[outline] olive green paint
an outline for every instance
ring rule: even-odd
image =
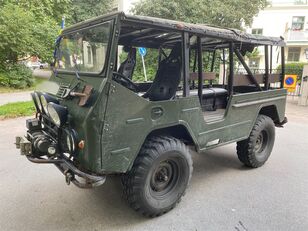
[[[233,142],[245,139],[249,136],[251,130],[260,111],[263,107],[272,105],[276,108],[279,118],[279,122],[283,121],[285,114],[286,90],[280,89],[232,95],[229,101],[224,118],[216,121],[206,122],[203,117],[198,96],[179,97],[173,100],[152,102],[145,99],[112,80],[112,72],[116,59],[117,44],[121,23],[122,14],[113,14],[94,20],[85,22],[69,28],[64,33],[80,28],[94,25],[105,20],[114,20],[114,25],[109,53],[106,63],[106,71],[96,76],[90,76],[80,73],[80,77],[85,81],[79,82],[73,73],[58,73],[58,78],[53,75],[50,80],[60,85],[69,85],[73,86],[80,82],[80,86],[75,90],[81,90],[85,84],[93,85],[94,89],[92,103],[86,107],[78,107],[78,98],[68,99],[62,99],[61,104],[67,106],[70,115],[69,120],[70,126],[78,132],[79,139],[85,141],[85,148],[78,152],[77,158],[81,168],[99,174],[125,172],[130,169],[145,140],[150,133],[158,129],[174,126],[183,126],[190,135],[198,152]],[[215,144],[209,146],[211,142]]]

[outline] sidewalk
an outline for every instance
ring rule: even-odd
[[[286,110],[286,116],[287,116],[289,120],[302,121],[308,122],[308,106],[298,106],[297,103],[297,98],[288,97],[287,101]],[[5,93],[0,93],[0,106],[5,104],[8,103],[24,101],[30,101],[31,99],[30,93],[33,91],[27,91],[25,92]]]
[[[30,101],[31,99],[30,93],[33,91],[24,91],[26,92],[22,92],[4,93],[0,93],[0,106],[9,103],[25,101]]]
[[[286,112],[286,116],[287,116],[289,121],[294,120],[292,121],[299,122],[303,122],[308,123],[308,106],[299,106],[298,103],[297,97],[293,97],[291,96],[287,98]]]

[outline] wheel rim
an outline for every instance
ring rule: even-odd
[[[262,154],[265,149],[266,149],[268,142],[268,135],[266,131],[264,130],[262,131],[261,131],[256,140],[255,148],[255,152],[258,154]]]
[[[179,176],[179,167],[176,161],[174,160],[164,160],[166,161],[161,161],[160,163],[157,167],[153,172],[150,183],[151,194],[156,197],[162,197],[166,195],[172,191],[175,187],[177,183]]]

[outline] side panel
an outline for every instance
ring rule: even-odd
[[[155,128],[159,128],[168,124],[168,125],[177,124],[178,118],[178,104],[176,101],[150,102],[139,96],[117,83],[112,81],[109,96],[106,115],[104,125],[101,144],[102,148],[101,169],[102,172],[115,172],[113,171],[125,172],[130,165],[131,164],[143,143],[146,136]],[[161,109],[162,115],[161,116],[156,113]]]
[[[277,109],[280,122],[283,121],[285,114],[286,92],[283,88],[278,90],[272,90],[268,91],[239,94],[234,95],[229,102],[229,104],[225,116],[222,120],[209,123],[204,123],[203,131],[199,135],[199,140],[201,148],[200,151],[216,147],[225,144],[245,139],[249,136],[251,130],[261,109],[266,106],[274,105]],[[213,144],[210,142],[216,141],[216,143],[218,138],[219,140],[218,144]]]
[[[101,173],[125,172],[129,169],[138,153],[147,135],[152,131],[157,129],[181,124],[185,126],[195,142],[198,151],[202,151],[232,142],[247,138],[257,117],[261,108],[268,105],[276,105],[279,113],[280,118],[284,118],[285,96],[285,90],[277,90],[236,95],[231,98],[229,102],[225,117],[218,121],[207,123],[204,120],[198,97],[196,96],[167,101],[151,102],[139,96],[113,81],[111,84],[107,109],[102,135],[101,148]],[[218,139],[218,143],[212,143]]]

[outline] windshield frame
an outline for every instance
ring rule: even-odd
[[[107,74],[107,68],[108,64],[110,61],[110,57],[111,49],[115,26],[115,19],[113,18],[106,18],[106,20],[93,24],[86,24],[80,27],[75,28],[71,28],[68,32],[64,30],[58,38],[56,43],[54,60],[54,66],[56,73],[62,74],[75,75],[76,75],[76,72],[82,76],[99,77],[106,76]],[[96,72],[79,71],[77,68],[74,70],[70,70],[60,69],[56,67],[58,60],[56,56],[59,51],[59,49],[60,43],[64,35],[70,35],[84,30],[93,28],[98,27],[106,22],[110,22],[110,28],[108,44],[105,60],[105,62],[100,71]]]

